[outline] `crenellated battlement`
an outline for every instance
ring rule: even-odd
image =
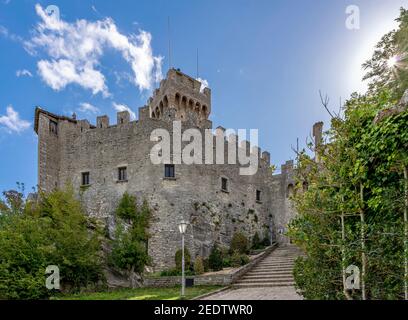
[[[179,70],[174,69],[170,69],[167,74],[167,77],[161,81],[160,86],[153,93],[152,97],[148,99],[147,104],[149,108],[149,117],[157,119],[163,119],[167,109],[173,109],[176,111],[175,116],[175,120],[186,121],[191,120],[199,126],[207,121],[211,111],[211,90],[208,88],[202,88],[202,83],[199,81],[183,73]]]

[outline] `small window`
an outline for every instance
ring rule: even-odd
[[[82,175],[82,185],[89,185],[90,183],[90,178],[89,180],[90,175],[89,172],[83,172]]]
[[[58,133],[58,126],[57,122],[56,122],[52,120],[50,120],[49,123],[49,131],[54,134],[57,135]]]
[[[228,179],[223,177],[221,179],[221,189],[224,191],[228,191]]]
[[[175,178],[175,166],[172,164],[165,164],[165,177],[168,178]]]
[[[256,190],[256,201],[260,202],[261,200],[261,191],[260,190]]]
[[[127,181],[127,168],[125,167],[122,167],[118,168],[118,181]]]

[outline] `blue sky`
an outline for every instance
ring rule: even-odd
[[[365,91],[365,85],[361,80],[363,73],[360,66],[370,55],[375,44],[383,34],[396,27],[394,20],[398,15],[400,6],[408,7],[408,0],[296,0],[165,1],[96,1],[78,0],[62,1],[0,0],[0,190],[14,188],[17,181],[25,183],[28,190],[37,183],[37,139],[33,129],[34,106],[39,105],[54,113],[69,115],[76,111],[78,118],[87,118],[94,124],[97,114],[107,114],[115,120],[116,109],[128,107],[137,114],[137,109],[145,104],[160,72],[164,75],[168,68],[168,17],[170,17],[170,28],[173,66],[192,76],[196,76],[196,50],[199,49],[199,77],[207,80],[212,91],[212,120],[215,126],[221,125],[227,128],[258,128],[261,148],[270,151],[272,162],[277,166],[294,157],[291,147],[299,136],[301,148],[314,122],[322,120],[328,125],[329,117],[320,104],[319,89],[330,96],[332,109],[338,110],[340,97],[344,101],[354,91]],[[48,25],[41,15],[48,5],[57,5],[64,25],[62,36]],[[360,30],[346,29],[346,7],[355,4],[360,10]],[[77,22],[81,18],[83,26],[87,26],[87,42],[75,39],[74,35],[85,35]],[[54,39],[65,40],[62,45]],[[110,27],[113,32],[102,32]]]

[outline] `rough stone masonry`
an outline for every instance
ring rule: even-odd
[[[147,105],[139,108],[138,120],[131,121],[128,111],[117,112],[117,123],[111,124],[107,115],[97,117],[95,126],[84,120],[77,120],[75,114],[71,117],[56,115],[38,107],[35,111],[35,131],[38,135],[38,185],[40,190],[47,191],[63,187],[68,183],[72,184],[87,213],[102,220],[112,237],[115,224],[114,211],[124,192],[135,195],[139,201],[146,199],[153,210],[148,250],[153,262],[153,269],[157,271],[174,266],[174,254],[180,246],[181,237],[177,226],[182,218],[190,223],[186,235],[186,245],[193,257],[200,255],[207,258],[214,243],[228,246],[235,231],[243,232],[251,239],[256,231],[262,237],[267,236],[281,243],[289,242],[284,233],[286,226],[295,213],[288,198],[294,187],[293,172],[293,160],[282,166],[280,175],[272,175],[270,168],[270,153],[254,149],[260,155],[259,166],[256,175],[246,176],[239,174],[239,164],[178,164],[171,167],[166,164],[152,164],[150,157],[151,148],[158,142],[150,141],[150,134],[154,129],[163,128],[171,132],[173,120],[181,121],[182,129],[195,128],[203,131],[212,127],[212,122],[208,120],[211,110],[211,91],[208,87],[201,90],[201,83],[176,69],[171,69],[148,101]],[[224,135],[225,129],[218,127],[216,135]],[[250,152],[248,143],[244,141],[241,147]],[[227,158],[227,140],[232,137],[225,137],[225,154]]]

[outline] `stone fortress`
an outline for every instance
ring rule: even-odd
[[[199,81],[175,69],[170,69],[146,105],[140,108],[138,120],[131,121],[128,111],[118,112],[116,124],[110,124],[108,116],[98,116],[95,126],[84,120],[54,114],[37,107],[35,111],[35,131],[38,136],[38,186],[40,190],[47,191],[62,187],[67,183],[72,184],[87,213],[102,220],[109,234],[113,236],[115,224],[114,213],[120,199],[125,192],[136,196],[139,201],[146,199],[152,210],[152,216],[148,248],[149,254],[152,258],[154,272],[174,266],[174,254],[180,247],[181,237],[178,230],[178,223],[183,219],[189,222],[185,240],[192,257],[199,256],[207,257],[214,243],[228,246],[234,233],[238,231],[245,233],[250,240],[257,231],[262,239],[266,236],[279,243],[285,243],[289,241],[284,234],[287,224],[295,213],[290,203],[289,196],[294,187],[294,165],[292,160],[281,166],[281,174],[272,175],[270,168],[270,153],[262,152],[256,147],[251,149],[247,141],[242,141],[239,147],[259,154],[258,169],[255,175],[239,175],[240,164],[174,164],[170,163],[152,164],[150,157],[151,149],[158,142],[149,140],[153,130],[163,128],[172,133],[173,121],[180,121],[182,131],[192,127],[202,131],[212,128],[212,122],[208,118],[211,112],[211,90],[207,88],[202,89]],[[229,140],[238,144],[236,136],[225,137],[225,128],[217,127],[213,140],[222,137],[226,159]],[[314,135],[321,134],[321,122],[314,126]]]

